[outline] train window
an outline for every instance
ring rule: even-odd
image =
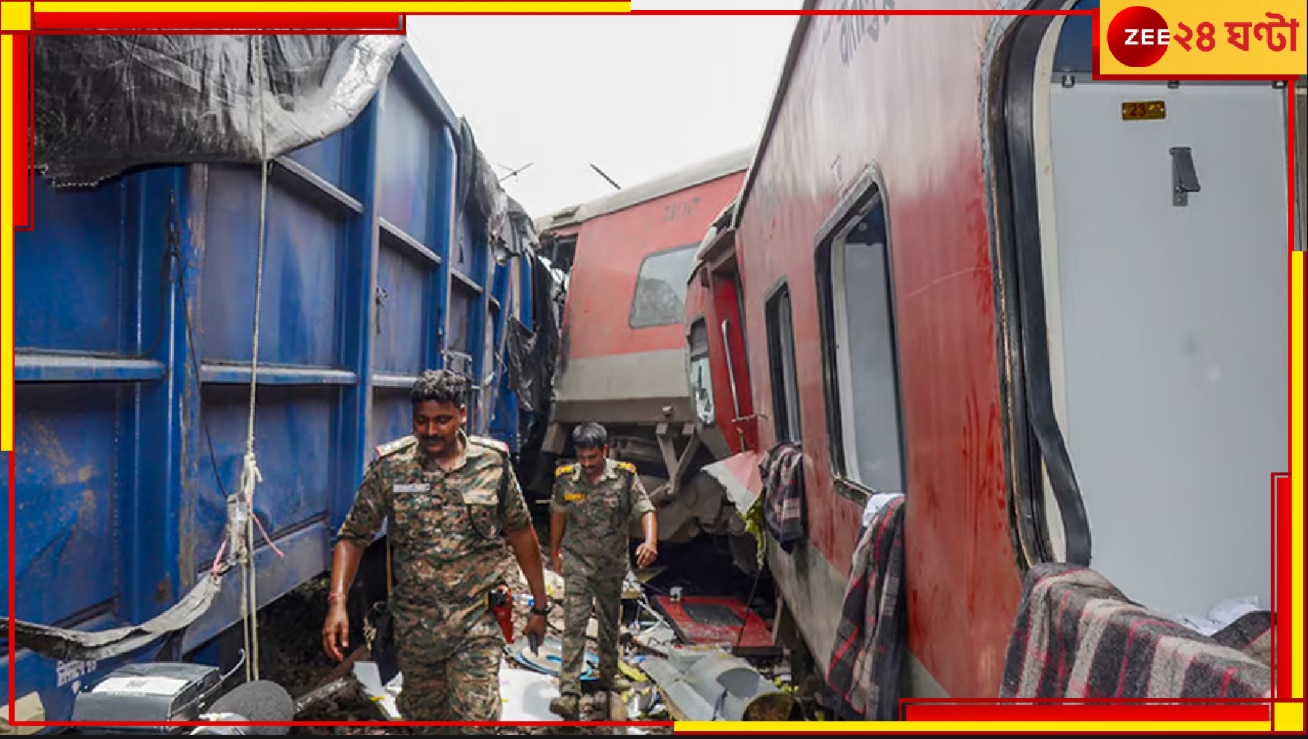
[[[692,324],[689,342],[689,382],[697,418],[704,425],[712,425],[715,420],[715,409],[713,395],[713,386],[710,371],[709,347],[707,327],[704,318],[699,318]]]
[[[629,325],[633,328],[644,328],[676,324],[681,326],[685,319],[685,295],[698,244],[693,244],[647,255],[643,261],[639,270],[629,317]]]
[[[787,287],[783,282],[766,301],[766,324],[775,434],[777,441],[797,441],[801,439],[795,350],[790,293]]]
[[[822,343],[833,473],[844,485],[838,486],[844,493],[903,492],[903,460],[892,284],[884,201],[874,179],[870,177],[837,211],[820,233],[815,256],[822,318]]]

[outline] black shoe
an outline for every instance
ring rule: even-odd
[[[551,700],[548,710],[568,721],[577,721],[579,699],[577,696],[569,694]]]

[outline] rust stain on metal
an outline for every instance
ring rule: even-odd
[[[76,524],[78,531],[93,523],[98,509],[98,502],[97,497],[92,489],[86,488],[81,493],[81,503],[79,507],[77,524]]]
[[[69,474],[73,464],[66,452],[58,435],[42,422],[36,420],[30,425],[34,436],[35,455],[46,458],[51,463],[47,466],[53,473],[55,483],[62,485],[68,485],[78,481]]]

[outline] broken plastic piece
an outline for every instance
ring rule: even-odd
[[[562,659],[562,648],[561,641],[554,637],[549,637],[535,650],[531,650],[530,646],[521,642],[506,649],[508,656],[518,664],[533,671],[553,676],[557,676],[561,667]],[[591,649],[584,653],[581,681],[586,682],[598,679],[598,657]]]

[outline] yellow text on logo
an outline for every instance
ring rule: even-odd
[[[1183,77],[1255,76],[1288,79],[1300,76],[1308,66],[1308,12],[1302,0],[1155,0],[1142,3],[1138,0],[1104,0],[1100,6],[1096,41],[1100,75],[1171,79]],[[1120,63],[1109,49],[1108,31],[1114,17],[1125,8],[1141,5],[1148,7],[1160,14],[1167,23],[1166,51],[1160,60],[1146,67],[1131,67]],[[1157,43],[1160,39],[1141,32],[1141,42]]]

